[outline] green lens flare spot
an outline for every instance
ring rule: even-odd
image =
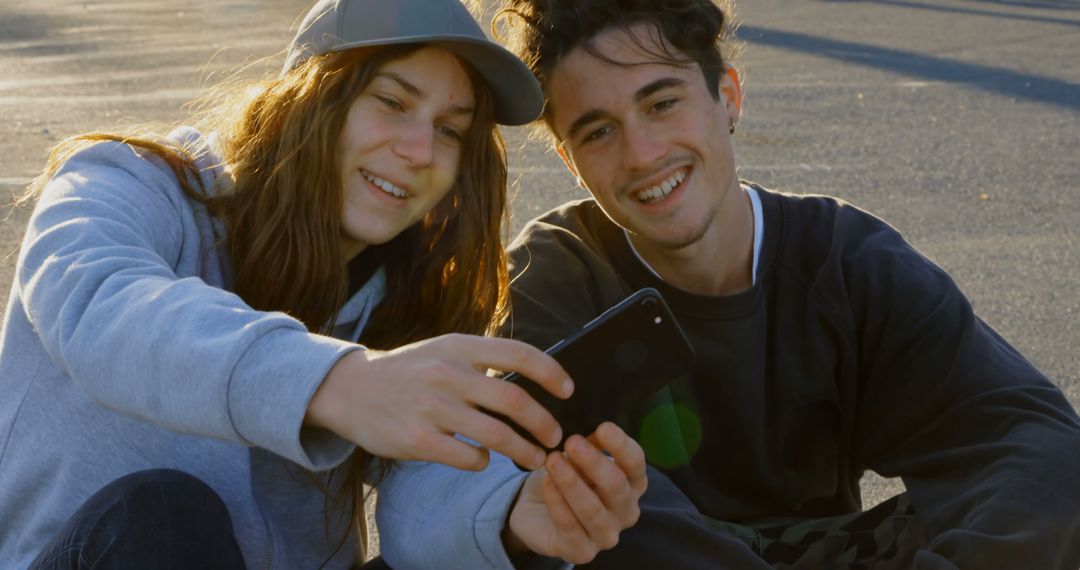
[[[643,448],[649,463],[658,467],[669,469],[688,464],[700,446],[702,430],[700,420],[696,414],[687,407],[679,404],[665,404],[655,408],[643,419],[638,439]]]

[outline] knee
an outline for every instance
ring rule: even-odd
[[[184,472],[168,469],[156,469],[129,474],[114,481],[91,499],[99,503],[91,509],[99,514],[92,526],[84,534],[83,559],[96,561],[102,567],[112,567],[112,560],[123,560],[127,567],[140,567],[127,562],[156,559],[164,554],[178,568],[243,568],[243,561],[235,537],[227,508],[217,493],[201,480]]]
[[[173,469],[152,469],[129,474],[116,480],[112,484],[124,488],[129,495],[141,497],[150,501],[168,502],[181,498],[188,500],[214,502],[221,503],[221,499],[213,489],[200,479],[185,472]]]
[[[192,475],[172,469],[155,469],[128,474],[110,483],[87,502],[86,507],[94,520],[92,530],[87,528],[87,536],[108,538],[105,543],[118,539],[151,545],[155,544],[178,543],[197,544],[212,537],[233,536],[231,518],[221,498],[205,483]]]
[[[202,480],[184,472],[171,469],[153,469],[130,474],[113,481],[105,490],[105,498],[121,506],[126,518],[148,522],[162,518],[170,520],[175,524],[204,519],[194,524],[205,524],[216,519],[229,519],[228,512],[220,496]]]

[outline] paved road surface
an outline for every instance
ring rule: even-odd
[[[741,174],[776,189],[838,195],[883,216],[954,276],[979,313],[1065,390],[1074,405],[1080,404],[1080,199],[1080,3],[1075,0],[746,0],[739,6],[746,102],[736,141]],[[276,69],[289,36],[287,28],[307,3],[297,0],[4,0],[0,10],[0,199],[18,191],[42,166],[48,146],[80,131],[183,118],[182,104],[231,69],[248,64],[247,76]],[[565,200],[582,196],[546,143],[508,132],[514,148],[511,162],[518,179],[513,231],[525,220]],[[0,224],[0,296],[6,297],[26,212],[13,211]],[[867,503],[874,504],[898,489],[897,482],[866,479]]]

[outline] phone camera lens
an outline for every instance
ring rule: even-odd
[[[641,305],[643,309],[650,310],[656,308],[657,304],[656,299],[647,298],[642,301]]]

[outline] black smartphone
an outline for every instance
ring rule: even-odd
[[[551,412],[562,428],[564,436],[556,449],[561,449],[566,437],[573,434],[589,435],[602,423],[629,409],[689,370],[695,358],[693,348],[660,293],[655,288],[644,288],[632,294],[588,323],[580,330],[545,351],[556,359],[575,382],[575,391],[569,399],[563,400],[553,396],[538,385],[514,373],[507,375],[505,380],[517,383]],[[512,427],[525,438],[542,448],[548,449],[526,430],[500,414],[492,414]]]

